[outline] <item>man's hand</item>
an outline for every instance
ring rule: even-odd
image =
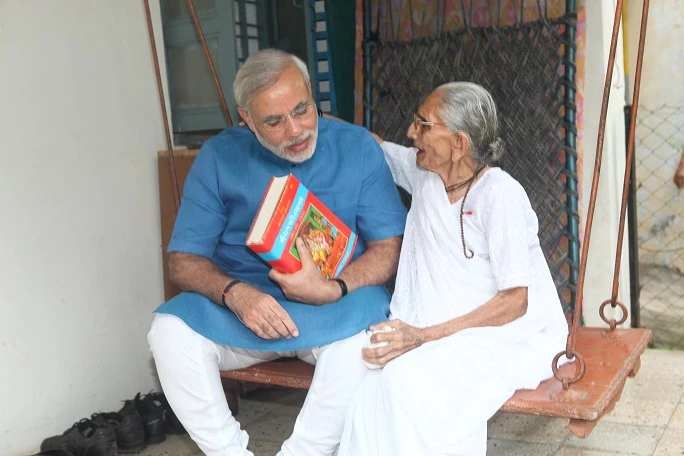
[[[362,351],[362,356],[365,361],[371,364],[383,366],[393,359],[411,350],[420,346],[426,341],[423,333],[421,329],[407,324],[400,320],[394,320],[381,323],[370,328],[371,331],[388,326],[394,329],[393,331],[383,332],[376,332],[370,339],[371,343],[387,342],[387,345],[375,348],[364,348]]]
[[[233,311],[240,321],[258,336],[264,339],[272,339],[297,337],[299,335],[297,327],[287,312],[273,297],[245,283],[239,283],[230,290],[226,297],[227,306]]]
[[[314,263],[310,252],[302,239],[298,238],[296,244],[300,257],[302,268],[298,271],[294,273],[282,273],[273,269],[269,272],[269,277],[279,285],[288,299],[310,304],[325,304],[339,299],[341,295],[341,291],[337,283],[324,278]]]

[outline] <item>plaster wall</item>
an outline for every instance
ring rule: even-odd
[[[640,263],[667,267],[684,275],[684,190],[677,189],[673,182],[673,177],[678,164],[684,155],[684,44],[684,2],[677,0],[661,0],[650,4],[643,64],[636,134],[637,209]],[[642,9],[642,1],[626,2],[625,27],[627,66],[630,88],[634,85],[636,58]]]
[[[154,308],[162,298],[156,151],[165,147],[142,2],[137,0],[48,2],[36,0],[2,0],[0,8],[0,259],[0,455],[24,455],[36,451],[43,437],[62,432],[75,421],[94,412],[120,409],[122,400],[155,388],[154,372],[145,337]],[[150,1],[158,36],[161,30],[158,0]]]

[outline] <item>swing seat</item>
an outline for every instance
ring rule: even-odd
[[[547,379],[534,390],[519,390],[502,406],[501,411],[564,418],[569,419],[568,429],[572,434],[583,438],[588,436],[603,415],[611,411],[619,399],[627,377],[636,375],[640,365],[640,358],[651,338],[651,331],[644,328],[607,330],[600,328],[579,328],[576,334],[576,350],[584,358],[586,370],[584,377],[564,391],[560,381],[554,378]],[[314,367],[297,359],[282,359],[276,361],[261,363],[247,368],[230,371],[221,371],[222,378],[238,381],[274,385],[291,388],[307,389],[311,383]],[[576,368],[572,362],[559,367],[560,374],[570,377]]]
[[[565,418],[569,419],[568,429],[575,435],[583,438],[589,435],[602,416],[611,411],[620,397],[628,376],[632,377],[636,375],[640,367],[640,358],[651,339],[651,330],[643,328],[617,329],[611,331],[607,329],[582,327],[576,330],[576,350],[584,359],[586,370],[583,378],[564,390],[560,381],[554,378],[544,381],[534,390],[518,390],[502,407],[503,411]],[[559,368],[561,375],[571,376],[576,369],[572,362]]]

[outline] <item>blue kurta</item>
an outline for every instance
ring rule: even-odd
[[[300,334],[297,338],[268,340],[260,338],[240,322],[231,311],[196,293],[184,292],[161,305],[156,311],[178,316],[197,332],[218,343],[243,348],[270,351],[287,351],[323,345],[349,336],[386,318],[389,306],[389,296],[382,286],[360,288],[336,302],[320,306],[288,301],[278,286],[267,277],[269,266],[245,247],[246,236],[264,191],[271,177],[293,173],[338,216],[360,236],[354,258],[365,252],[365,241],[379,240],[403,234],[405,211],[380,148],[367,131],[351,124],[319,118],[317,147],[312,158],[300,164],[295,164],[278,157],[260,145],[252,132],[245,128],[229,128],[207,141],[196,158],[185,182],[182,202],[168,251],[199,255],[210,259],[227,274],[250,284],[277,299],[297,325]]]

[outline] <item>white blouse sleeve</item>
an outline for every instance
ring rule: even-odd
[[[527,195],[521,185],[507,175],[506,178],[492,186],[483,215],[483,222],[488,244],[488,251],[493,273],[499,290],[503,290],[518,287],[528,287],[533,276],[532,254],[531,256],[529,237],[536,226],[529,218],[534,215]]]
[[[412,194],[419,171],[416,164],[416,153],[417,149],[404,146],[390,142],[385,141],[380,144],[386,160],[388,164],[396,184]]]

